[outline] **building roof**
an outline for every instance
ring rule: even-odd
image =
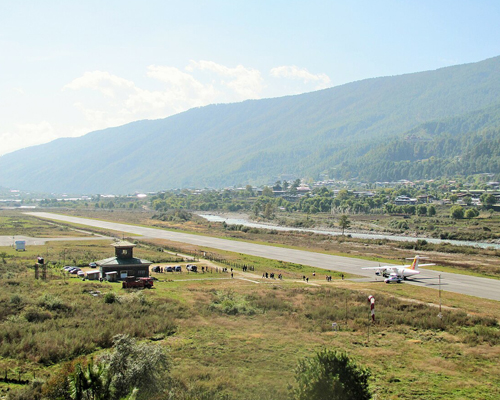
[[[126,241],[119,241],[112,244],[110,245],[116,248],[129,248],[134,247],[137,245]]]
[[[109,258],[97,261],[95,262],[100,266],[129,266],[127,265],[136,266],[148,266],[152,264],[150,261],[133,257],[133,258],[122,259],[115,257],[111,257]]]

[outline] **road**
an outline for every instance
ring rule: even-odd
[[[43,212],[28,212],[27,214],[42,218],[73,223],[138,235],[147,238],[165,239],[199,246],[208,247],[239,253],[307,265],[328,270],[354,274],[373,279],[374,275],[373,271],[361,270],[362,267],[378,266],[378,263],[359,259],[285,248],[210,237],[169,231],[165,230],[83,218],[60,215]],[[406,282],[415,285],[434,288],[439,288],[439,275],[441,275],[441,290],[464,294],[492,300],[500,301],[500,280],[421,269],[421,273],[418,278]]]

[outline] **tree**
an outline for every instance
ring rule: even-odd
[[[454,195],[451,195],[449,200],[453,203],[451,204],[455,204],[458,199],[458,196],[456,194],[452,194]]]
[[[80,362],[76,364],[74,372],[69,377],[69,387],[71,398],[74,400],[105,400],[109,399],[111,394],[110,389],[110,377],[105,364],[101,363],[94,364],[93,358],[85,365]]]
[[[265,186],[262,192],[262,196],[271,197],[273,197],[273,191],[270,187],[266,186]]]
[[[436,210],[434,206],[432,205],[428,207],[427,211],[427,215],[430,217],[434,216],[435,214],[436,216]]]
[[[371,374],[367,369],[357,366],[345,353],[334,351],[324,349],[311,358],[306,358],[299,361],[295,377],[297,386],[293,391],[293,398],[297,400],[361,400],[370,399],[371,395],[368,388],[368,380]]]
[[[491,208],[492,205],[496,203],[496,197],[491,194],[486,194],[486,193],[480,196],[480,198],[481,202],[486,209]]]
[[[259,202],[255,202],[252,207],[252,211],[253,211],[255,216],[257,217],[259,214],[261,210],[261,204]]]
[[[451,209],[450,216],[454,219],[463,219],[464,217],[464,209],[460,206],[453,206]]]
[[[113,337],[114,347],[114,351],[102,357],[100,361],[105,365],[109,374],[112,395],[109,399],[119,399],[129,394],[136,388],[138,391],[137,399],[150,398],[156,393],[160,393],[164,389],[164,385],[168,382],[168,375],[170,368],[170,360],[164,347],[160,344],[138,343],[132,338],[127,335],[120,334]]]
[[[424,205],[421,205],[417,206],[417,214],[421,216],[423,216],[427,215],[427,211],[428,211],[426,206]]]
[[[246,185],[245,191],[247,195],[251,197],[255,195],[254,194],[253,189],[251,185]]]
[[[471,219],[477,216],[476,213],[477,212],[473,209],[467,209],[465,212],[465,218],[470,219]]]
[[[349,228],[351,224],[351,223],[348,216],[344,214],[340,216],[339,222],[339,226],[342,230],[342,235],[344,235],[344,233],[345,229]]]
[[[274,213],[274,208],[271,202],[269,202],[265,205],[264,210],[264,218],[269,219],[271,219]]]

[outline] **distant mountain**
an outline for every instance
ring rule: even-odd
[[[338,178],[349,176],[368,176],[373,180],[385,180],[384,172],[372,169],[369,163],[398,162],[389,146],[393,143],[404,143],[408,149],[414,147],[416,139],[440,140],[444,135],[456,136],[488,129],[489,138],[498,138],[498,106],[500,102],[500,56],[480,62],[399,76],[369,79],[315,92],[299,95],[196,108],[161,120],[142,121],[90,133],[80,138],[59,139],[47,144],[27,148],[0,157],[0,186],[45,192],[99,193],[125,193],[183,187],[220,187],[228,185],[271,182],[281,174],[314,177],[327,169]],[[432,157],[432,146],[428,146],[424,157]],[[460,128],[451,128],[453,121],[460,121]],[[415,159],[403,162],[420,162]]]
[[[348,151],[336,165],[335,170],[330,171],[330,175],[340,177],[355,176],[364,181],[393,181],[403,179],[427,179],[445,176],[453,177],[483,173],[489,173],[500,174],[500,105],[488,108],[458,117],[425,123],[400,136],[380,143],[365,146],[365,151],[362,155],[355,147],[349,150],[357,155],[350,157]]]

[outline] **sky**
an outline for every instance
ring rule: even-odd
[[[226,103],[304,93],[369,78],[438,69],[447,66],[475,62],[500,55],[500,1],[424,0],[358,0],[348,1],[326,0],[246,0],[185,0],[181,1],[159,0],[98,0],[1,0],[0,5],[0,156],[24,147],[45,143],[60,137],[77,137],[92,131],[125,124],[136,120],[164,118],[189,109],[215,103]]]

